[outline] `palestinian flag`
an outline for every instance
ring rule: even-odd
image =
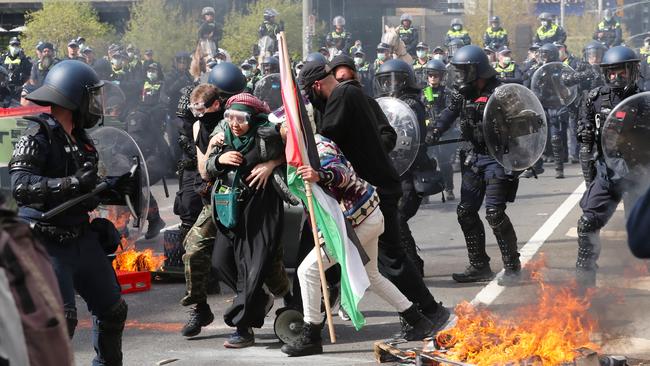
[[[350,317],[357,331],[365,324],[365,320],[358,308],[358,304],[365,291],[369,286],[369,281],[358,249],[353,242],[353,238],[358,241],[350,225],[346,223],[342,210],[338,202],[317,184],[312,184],[314,215],[316,219],[316,224],[325,242],[325,251],[341,265],[341,305]],[[281,88],[287,127],[287,138],[285,150],[288,168],[287,175],[289,188],[308,208],[304,182],[296,172],[297,168],[304,165],[310,165],[315,169],[320,168],[320,164],[313,131],[290,65],[284,32],[278,38],[280,57]]]

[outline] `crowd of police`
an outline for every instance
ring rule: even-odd
[[[522,280],[516,232],[505,210],[515,200],[520,177],[542,175],[544,160],[554,163],[556,179],[564,178],[564,163],[580,163],[588,188],[581,203],[583,213],[578,223],[577,275],[584,286],[594,286],[599,251],[598,234],[632,184],[619,177],[604,161],[600,144],[601,121],[620,101],[645,89],[644,76],[650,62],[650,37],[638,53],[622,45],[621,26],[608,9],[589,43],[576,56],[567,49],[565,32],[552,14],[543,13],[525,61],[516,63],[498,15],[491,17],[480,47],[473,44],[460,19],[454,19],[441,44],[432,47],[421,41],[410,14],[403,14],[396,31],[407,53],[397,57],[395,47],[387,42],[377,45],[377,58],[369,63],[361,41],[353,41],[342,16],[336,16],[323,48],[292,64],[316,129],[321,170],[301,167],[299,174],[304,180],[321,184],[337,197],[370,259],[365,266],[374,289],[399,312],[403,327],[397,337],[413,340],[432,335],[446,323],[450,312],[434,297],[423,282],[423,263],[408,223],[428,196],[442,192],[443,200],[455,200],[454,165],[459,165],[461,183],[457,217],[466,241],[469,263],[465,270],[451,275],[456,282],[480,282],[494,279],[479,210],[485,203],[487,221],[497,240],[505,270],[498,283],[506,287]],[[180,217],[179,240],[182,244],[186,292],[180,304],[192,307],[182,336],[194,337],[215,318],[206,300],[211,275],[233,288],[238,295],[226,311],[223,320],[236,330],[223,345],[235,349],[254,344],[253,328],[260,327],[275,298],[283,298],[285,307],[302,311],[305,317],[301,335],[281,348],[292,357],[322,353],[320,293],[309,224],[301,228],[299,272],[291,285],[282,262],[281,232],[286,218],[281,201],[298,204],[287,188],[283,145],[283,111],[269,109],[264,79],[280,72],[275,37],[285,28],[274,9],[266,9],[253,56],[237,66],[217,43],[214,9],[206,7],[194,51],[176,53],[171,69],[164,71],[151,50],[145,50],[142,59],[136,46],[112,44],[102,57],[80,37],[69,41],[64,59],[58,59],[53,45],[45,40],[37,45],[37,59],[30,60],[20,48],[20,39],[13,37],[2,59],[0,70],[3,107],[34,104],[50,106],[52,112],[39,115],[17,144],[10,165],[13,195],[19,207],[19,216],[30,223],[35,237],[47,248],[59,284],[70,337],[77,324],[75,292],[84,298],[93,317],[94,365],[121,365],[121,338],[128,310],[107,255],[115,252],[121,233],[108,220],[90,219],[89,213],[102,203],[125,205],[138,189],[132,174],[100,178],[97,152],[87,132],[101,120],[123,127],[142,149],[152,184],[174,174],[180,179],[173,212]],[[536,73],[551,63],[574,69],[562,78],[563,85],[577,88],[575,99],[540,98],[549,127],[547,152],[526,171],[507,170],[488,150],[481,128],[485,107],[496,89],[509,83],[548,90],[549,85],[536,85]],[[402,169],[391,154],[399,137],[375,97],[399,98],[415,116],[421,147],[412,161]],[[214,186],[217,193],[239,192],[240,213],[214,217]],[[150,195],[146,238],[154,238],[166,225],[159,215],[154,195]],[[54,218],[44,219],[42,214],[75,197],[91,197]],[[335,267],[327,272],[334,299],[341,272]],[[459,145],[439,142],[460,137],[465,141]]]

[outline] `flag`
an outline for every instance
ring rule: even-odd
[[[314,214],[317,227],[325,242],[325,249],[329,255],[335,259],[341,267],[340,302],[358,331],[365,323],[365,319],[358,309],[358,304],[369,285],[369,281],[358,249],[354,244],[349,231],[350,225],[346,225],[346,221],[339,203],[321,187],[316,184],[312,184]],[[287,138],[285,150],[287,162],[287,177],[289,188],[308,208],[304,182],[296,173],[298,167],[305,165],[311,165],[315,170],[320,167],[316,145],[310,121],[295,80],[289,60],[284,32],[278,36],[280,55],[280,67],[282,96],[286,118],[287,132]]]

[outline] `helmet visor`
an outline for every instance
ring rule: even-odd
[[[618,89],[624,88],[632,84],[636,80],[636,76],[635,69],[636,64],[632,63],[623,63],[621,64],[617,64],[605,66],[602,67],[603,74],[606,82],[611,88]]]
[[[600,48],[590,48],[585,51],[585,56],[587,61],[591,64],[599,64],[602,62],[602,58],[604,54],[604,49]]]
[[[390,73],[377,75],[375,78],[375,90],[378,95],[381,96],[395,95],[397,93],[404,90],[409,84],[408,81],[408,75],[401,73],[392,72]]]
[[[89,102],[88,107],[88,111],[91,115],[100,116],[104,115],[104,102],[105,98],[103,84],[104,83],[88,88]]]
[[[453,70],[452,75],[452,79],[454,83],[454,86],[459,86],[470,83],[474,81],[478,78],[477,73],[477,69],[476,65],[470,64],[455,64]]]

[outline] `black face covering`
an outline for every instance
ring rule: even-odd
[[[327,101],[315,93],[313,89],[309,87],[306,91],[306,95],[310,101],[314,109],[318,110],[320,112],[324,114]]]
[[[206,113],[201,117],[199,119],[201,126],[197,137],[196,144],[199,149],[204,153],[206,153],[210,138],[210,135],[213,131],[215,127],[223,118],[224,111],[220,110],[219,111]]]

